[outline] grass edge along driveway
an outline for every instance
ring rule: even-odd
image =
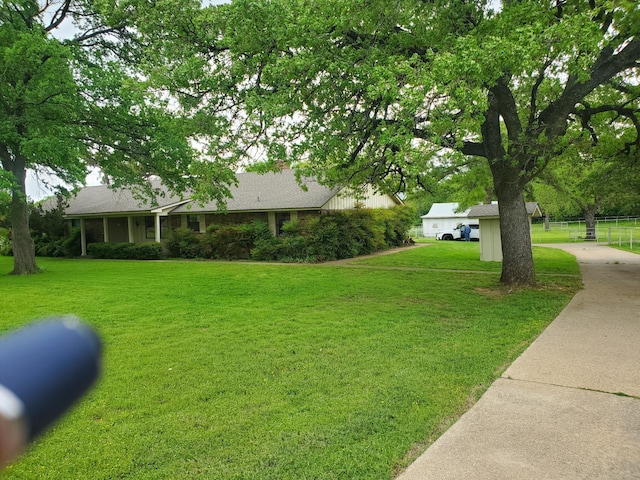
[[[30,277],[0,276],[4,307],[0,316],[0,331],[5,332],[31,320],[58,313],[74,313],[96,327],[106,343],[103,380],[67,417],[37,442],[21,460],[2,474],[5,479],[194,479],[376,479],[392,478],[475,402],[489,385],[559,313],[581,285],[574,258],[552,249],[535,249],[537,271],[551,270],[536,288],[511,291],[499,285],[494,265],[479,265],[477,243],[437,244],[367,260],[372,268],[317,265],[280,265],[215,262],[141,262],[39,259],[47,273]],[[9,272],[11,259],[0,257],[0,270]],[[401,268],[375,268],[376,262]],[[447,271],[459,265],[464,272]]]

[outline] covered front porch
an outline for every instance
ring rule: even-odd
[[[78,218],[81,238],[81,249],[83,257],[87,255],[87,244],[103,242],[112,243],[131,243],[160,242],[167,237],[169,229],[169,223],[167,214],[155,213],[151,215],[130,215],[84,217]]]

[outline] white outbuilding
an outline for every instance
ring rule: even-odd
[[[456,201],[449,203],[434,203],[429,212],[425,215],[421,216],[423,233],[424,237],[435,237],[437,232],[447,230],[453,230],[459,223],[477,223],[477,220],[467,218],[470,209],[462,211],[458,211],[459,205]]]
[[[469,215],[479,219],[480,231],[480,261],[503,261],[502,249],[499,219],[499,209],[498,204],[484,204],[475,206],[470,209]],[[526,202],[526,208],[529,220],[529,226],[531,226],[531,219],[543,216],[537,202]]]

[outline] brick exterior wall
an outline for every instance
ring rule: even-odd
[[[266,222],[268,222],[268,214],[265,212],[242,212],[238,213],[216,214],[205,214],[205,222],[207,227],[211,225],[231,225],[248,224],[254,221],[259,220]]]

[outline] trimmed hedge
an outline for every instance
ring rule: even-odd
[[[172,230],[165,245],[168,251],[169,257],[182,258],[205,258],[204,251],[201,244],[200,235],[187,228],[177,228],[179,229]]]
[[[251,258],[251,252],[256,242],[272,237],[267,223],[260,221],[256,221],[250,224],[234,225],[212,225],[207,228],[207,232],[201,239],[201,244],[203,245],[206,258],[219,259],[247,259]]]
[[[135,244],[131,243],[92,243],[87,246],[87,252],[89,256],[98,259],[122,259],[145,260],[153,260],[160,259],[162,255],[162,247],[160,243],[154,242]]]
[[[293,262],[320,262],[359,256],[402,245],[405,241],[414,218],[414,211],[406,205],[390,209],[380,210],[358,209],[354,210],[330,212],[310,219],[305,222],[288,222],[284,225],[282,234],[277,238],[272,236],[266,223],[261,221],[242,225],[211,225],[203,235],[184,228],[172,231],[166,244],[170,256],[181,258],[226,259],[243,259],[252,258],[257,260]]]
[[[311,219],[305,223],[291,222],[286,225],[281,236],[277,238],[270,238],[256,244],[256,248],[252,252],[252,257],[257,260],[272,260],[290,262],[318,262],[357,257],[404,244],[413,221],[414,214],[411,208],[403,206],[381,210],[371,210],[361,209],[331,212]]]
[[[257,242],[271,237],[268,225],[261,221],[256,221],[250,224],[234,225],[210,225],[204,235],[185,228],[180,228],[171,232],[167,241],[166,246],[170,256],[181,258],[230,259],[246,259],[251,258],[251,252]]]

